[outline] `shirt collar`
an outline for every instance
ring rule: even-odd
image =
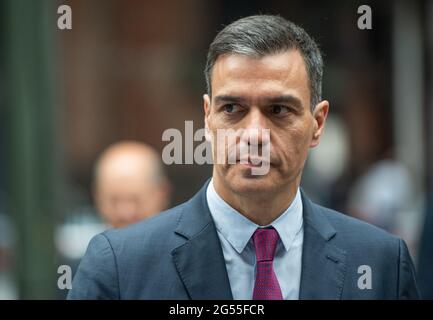
[[[233,208],[219,196],[214,188],[212,179],[209,184],[207,190],[206,195],[209,208],[217,229],[223,236],[239,254],[243,251],[257,228],[262,228],[271,226],[275,228],[278,233],[286,251],[289,250],[294,239],[297,234],[302,228],[303,219],[302,216],[302,202],[299,187],[294,199],[288,208],[275,220],[269,226],[259,226],[250,220]]]

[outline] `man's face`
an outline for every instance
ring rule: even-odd
[[[159,208],[154,208],[157,205],[155,197],[153,197],[154,191],[150,186],[143,181],[142,177],[132,176],[129,177],[111,174],[99,183],[96,200],[99,211],[109,224],[115,227],[123,227],[129,224],[134,223],[157,213]]]
[[[217,59],[212,72],[212,99],[208,95],[204,95],[205,122],[211,136],[214,153],[214,180],[223,185],[225,189],[238,194],[253,195],[264,191],[268,192],[279,191],[299,183],[302,170],[310,147],[317,145],[322,132],[328,109],[328,101],[323,101],[317,105],[314,112],[311,111],[309,81],[304,61],[299,51],[292,50],[265,56],[261,58],[254,58],[242,55],[223,55]],[[242,163],[238,161],[234,164],[216,162],[217,129],[243,129],[245,133],[236,138],[236,145],[251,145],[251,141],[256,141],[259,151],[266,146],[270,146],[270,162],[269,173],[262,175],[252,175],[253,163]],[[252,140],[251,136],[264,129],[269,129],[269,139],[259,134],[258,139]],[[231,151],[225,151],[226,156]],[[226,148],[231,147],[226,143]]]
[[[166,183],[156,183],[154,176],[150,171],[155,167],[151,166],[140,157],[128,155],[114,159],[109,163],[104,165],[100,168],[98,177],[95,187],[95,200],[98,210],[102,216],[108,223],[114,227],[123,227],[149,217],[165,209],[168,204],[168,193]]]

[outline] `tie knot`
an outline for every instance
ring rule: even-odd
[[[275,252],[276,246],[278,242],[279,238],[278,232],[273,228],[268,228],[264,229],[259,227],[253,234],[253,240],[255,248],[257,262],[266,261],[273,261]]]

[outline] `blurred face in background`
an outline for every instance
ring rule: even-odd
[[[114,146],[108,149],[103,155],[97,165],[94,189],[95,204],[103,219],[109,224],[116,228],[123,227],[154,215],[167,208],[169,204],[169,189],[168,184],[165,178],[158,174],[161,170],[158,156],[154,151],[139,144],[129,143],[122,143]]]
[[[220,185],[222,189],[248,196],[262,196],[269,192],[287,190],[291,186],[298,187],[302,170],[307,157],[309,148],[317,145],[322,132],[328,109],[328,101],[321,101],[311,112],[309,79],[303,58],[298,50],[291,50],[258,58],[243,55],[229,54],[218,57],[212,71],[212,96],[204,95],[205,123],[211,134],[214,151],[218,129],[256,129],[251,132],[263,129],[270,129],[269,139],[258,139],[259,150],[266,144],[270,144],[270,171],[264,175],[251,175],[252,163],[242,164],[238,161],[234,164],[214,164],[214,180],[216,185]],[[248,133],[237,139],[237,143],[248,142]]]

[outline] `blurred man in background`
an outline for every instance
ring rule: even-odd
[[[102,218],[113,227],[118,228],[140,221],[166,209],[170,202],[170,187],[157,152],[149,146],[138,142],[127,141],[114,144],[104,151],[98,160],[95,167],[93,188],[95,205]]]
[[[74,273],[92,237],[108,228],[121,228],[152,216],[166,209],[170,203],[170,184],[166,176],[158,153],[151,147],[143,143],[132,141],[122,141],[114,144],[105,149],[97,160],[94,167],[93,194],[95,208],[105,224],[95,221],[93,211],[84,210],[79,214],[75,215],[75,220],[62,225],[56,234],[56,245],[62,257],[62,263],[71,267]],[[59,297],[64,298],[65,291],[59,292]]]

